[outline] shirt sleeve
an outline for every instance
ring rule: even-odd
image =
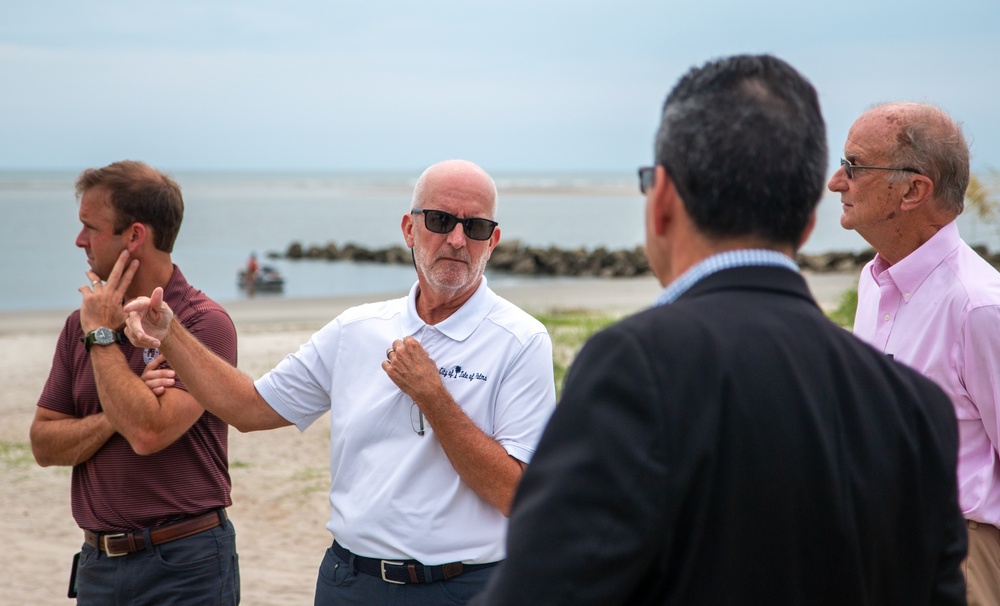
[[[541,332],[530,337],[512,363],[499,390],[494,423],[494,439],[503,446],[509,455],[525,463],[529,463],[546,424],[555,407],[555,388],[553,372],[551,339],[547,333]]]
[[[255,382],[255,387],[262,397],[275,411],[301,431],[305,430],[331,408],[331,395],[333,376],[341,334],[339,319],[335,319],[315,334],[294,353],[288,355],[273,369]]]
[[[60,413],[70,415],[76,415],[77,411],[73,398],[73,350],[71,340],[77,332],[73,326],[79,326],[78,315],[73,313],[67,320],[59,336],[53,357],[49,375],[38,401],[38,406]]]
[[[1000,451],[1000,417],[997,413],[997,404],[1000,400],[1000,375],[997,371],[1000,367],[1000,340],[998,332],[1000,325],[1000,306],[983,306],[970,311],[963,328],[962,335],[963,340],[961,377],[969,397],[980,413],[986,431],[995,451]]]

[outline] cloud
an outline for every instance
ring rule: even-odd
[[[126,1],[6,3],[0,10],[0,137],[0,168],[74,168],[131,156],[182,169],[413,169],[435,158],[471,154],[509,170],[627,169],[648,158],[660,104],[671,86],[692,65],[732,52],[772,52],[792,62],[818,86],[828,122],[831,149],[838,149],[852,120],[870,103],[892,97],[934,101],[965,122],[976,145],[977,161],[1000,166],[1000,131],[991,108],[1000,84],[993,62],[1000,50],[993,28],[998,9],[984,2],[957,2],[945,9],[920,1],[870,4],[852,0],[825,7],[789,0],[679,4],[644,0],[620,4],[591,1],[476,3],[433,0],[424,3],[228,2],[127,3]]]

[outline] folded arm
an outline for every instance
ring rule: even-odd
[[[125,357],[117,346],[104,347],[92,347],[91,358],[99,396],[104,413],[112,427],[126,439],[138,455],[148,455],[159,451],[173,443],[197,422],[204,410],[191,394],[176,388],[168,389],[159,397],[148,388],[142,379],[131,370]]]
[[[103,413],[95,414],[80,418],[58,412],[39,406],[29,431],[32,452],[37,463],[43,467],[57,465],[74,466],[89,460],[107,441],[116,431]]]

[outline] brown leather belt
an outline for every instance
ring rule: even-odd
[[[227,517],[224,509],[218,509],[205,514],[155,528],[149,530],[150,541],[153,546],[166,543],[188,537],[224,524]],[[84,529],[84,536],[86,543],[104,552],[110,557],[122,556],[147,549],[144,531],[135,531],[127,533],[99,533]]]

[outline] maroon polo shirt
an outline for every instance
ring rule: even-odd
[[[73,467],[71,485],[72,514],[81,528],[99,532],[120,532],[155,526],[231,505],[231,482],[228,471],[228,424],[206,411],[191,428],[170,446],[150,456],[138,456],[122,435],[114,434],[91,459]],[[83,335],[77,310],[68,317],[59,338],[50,373],[38,403],[40,407],[81,418],[102,411],[89,354],[81,341]],[[210,349],[235,366],[237,361],[236,330],[226,311],[202,292],[191,287],[175,264],[173,275],[164,289],[164,298],[181,324]],[[135,375],[141,375],[145,366],[158,352],[134,347],[127,340],[119,346]],[[176,386],[185,389],[179,379]]]

